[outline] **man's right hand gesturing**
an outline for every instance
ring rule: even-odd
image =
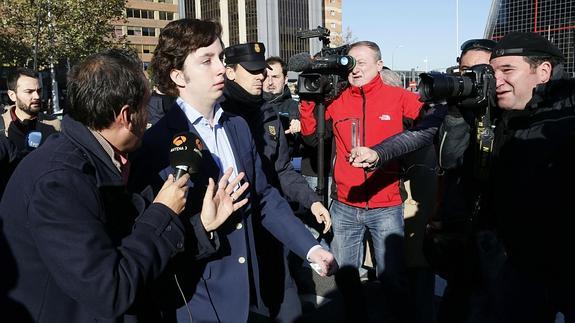
[[[243,206],[249,201],[246,198],[238,200],[248,187],[249,183],[245,183],[236,190],[234,190],[238,185],[245,174],[242,171],[233,181],[228,183],[228,180],[232,173],[232,168],[228,168],[221,178],[216,189],[214,181],[211,177],[209,180],[209,184],[204,197],[201,214],[201,221],[206,231],[209,232],[216,230],[220,225],[224,223],[231,214]]]

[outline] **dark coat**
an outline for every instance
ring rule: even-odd
[[[40,113],[37,119],[31,122],[25,121],[26,126],[18,127],[12,120],[10,110],[16,107],[10,106],[0,116],[0,131],[10,143],[2,143],[3,147],[1,153],[2,153],[0,161],[0,199],[4,190],[9,178],[18,164],[33,148],[28,146],[27,137],[30,132],[39,132],[41,136],[40,144],[43,144],[50,135],[60,131],[60,120],[50,115]],[[8,159],[5,158],[6,153],[10,154]]]
[[[220,247],[216,254],[204,260],[196,260],[183,254],[177,257],[167,276],[161,296],[166,302],[166,318],[171,315],[169,306],[178,307],[179,315],[187,316],[187,312],[177,287],[174,282],[173,273],[176,273],[194,321],[201,322],[221,321],[226,322],[247,322],[249,307],[260,303],[259,288],[259,273],[255,247],[253,226],[255,222],[259,223],[296,254],[304,258],[311,247],[317,243],[298,219],[293,216],[289,206],[276,189],[270,186],[262,169],[262,164],[246,122],[240,117],[223,112],[220,121],[230,142],[239,172],[246,172],[246,181],[251,184],[245,196],[250,202],[243,208],[230,217],[217,231]],[[133,156],[131,186],[137,188],[151,182],[157,191],[163,177],[172,172],[169,161],[169,149],[172,138],[179,133],[189,131],[198,135],[194,128],[189,128],[187,118],[179,106],[174,105],[167,115],[146,132],[141,149]],[[209,151],[204,151],[201,171],[191,177],[186,209],[187,217],[197,217],[200,211],[205,190],[210,176],[217,181],[220,171]]]
[[[570,291],[575,287],[572,273],[575,269],[570,258],[575,240],[572,232],[575,222],[573,215],[573,196],[575,196],[575,111],[575,79],[557,79],[536,87],[533,97],[524,110],[516,110],[504,111],[497,124],[495,136],[493,164],[490,180],[490,205],[500,234],[510,258],[517,264],[565,284],[570,281]]]
[[[11,173],[13,163],[17,159],[18,155],[18,151],[14,143],[7,138],[4,133],[0,133],[0,199],[2,195],[6,184]]]
[[[257,151],[262,160],[263,170],[270,184],[281,192],[286,199],[296,205],[309,209],[313,203],[322,200],[309,185],[302,175],[296,172],[291,161],[290,150],[280,115],[272,103],[263,101],[263,96],[251,95],[235,82],[226,80],[224,91],[225,101],[221,103],[224,110],[239,115],[246,120],[253,135]],[[260,277],[262,300],[272,317],[277,316],[283,302],[291,303],[289,299],[296,299],[294,303],[298,302],[295,289],[288,289],[288,295],[284,292],[287,286],[295,285],[288,271],[287,262],[287,253],[280,242],[256,223],[255,237],[258,243],[257,252],[262,273]],[[298,315],[299,309],[297,311],[286,315]]]
[[[290,91],[287,85],[285,85],[282,94],[263,93],[263,97],[268,106],[272,107],[278,115],[284,129],[288,129],[292,120],[299,120],[299,106],[297,101],[293,99]],[[299,148],[302,142],[301,136],[297,133],[295,134],[287,134],[286,137],[289,147],[289,152],[288,154],[290,158],[300,155]]]
[[[16,279],[7,296],[11,303],[24,307],[25,311],[16,312],[16,307],[2,311],[3,318],[8,322],[26,322],[25,315],[37,322],[136,322],[143,318],[153,321],[146,313],[146,307],[137,307],[144,298],[144,286],[159,276],[173,255],[183,248],[183,225],[174,213],[164,205],[154,203],[144,211],[146,202],[140,195],[127,194],[119,171],[91,132],[83,125],[69,117],[64,117],[62,133],[53,136],[43,145],[27,156],[19,165],[10,180],[0,206],[0,218],[3,222],[3,233],[13,258],[2,255],[2,267],[13,265]]]
[[[292,95],[287,85],[285,85],[282,93],[278,94],[264,93],[263,96],[264,100],[268,103],[268,105],[272,106],[276,112],[282,116],[286,117],[287,121],[295,120],[299,120],[299,111],[298,102],[292,98]]]
[[[230,87],[236,83],[227,81],[224,91],[224,95],[226,99],[222,104],[224,110],[238,115],[242,117],[247,121],[263,164],[263,168],[269,182],[275,187],[280,190],[285,197],[290,201],[296,202],[304,207],[309,209],[314,202],[321,201],[321,199],[309,186],[306,180],[293,167],[289,153],[289,148],[282,124],[278,115],[272,106],[269,105],[262,100],[258,103],[254,102],[249,102],[240,96],[248,94],[246,93],[237,94],[237,88],[234,92]]]
[[[168,95],[160,94],[154,91],[151,96],[147,106],[148,116],[148,122],[149,126],[153,125],[163,117],[169,110],[175,102],[176,98]]]

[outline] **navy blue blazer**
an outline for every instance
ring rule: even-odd
[[[259,275],[253,226],[259,223],[288,248],[304,259],[307,253],[317,242],[301,222],[294,215],[285,199],[280,196],[279,192],[268,183],[252,137],[247,124],[241,117],[224,112],[219,121],[222,125],[230,142],[239,172],[246,172],[245,180],[251,184],[244,197],[249,198],[249,203],[230,217],[217,231],[218,247],[216,252],[207,258],[198,259],[185,251],[174,259],[171,267],[165,274],[165,280],[160,283],[161,306],[168,311],[177,309],[178,317],[189,321],[185,304],[178,289],[181,288],[194,321],[203,322],[246,322],[250,305],[260,305]],[[169,149],[173,136],[182,132],[189,131],[199,136],[193,127],[189,128],[187,118],[176,103],[164,117],[145,133],[141,147],[132,157],[130,187],[136,191],[150,184],[156,191],[160,188],[164,177],[173,172],[169,162]],[[189,182],[188,199],[184,216],[192,218],[199,216],[205,191],[210,176],[217,182],[221,171],[206,149],[203,153],[203,159],[200,172],[192,176]],[[194,237],[186,236],[186,242],[194,241]],[[265,246],[259,241],[259,247]],[[172,314],[168,313],[163,317],[168,317]]]

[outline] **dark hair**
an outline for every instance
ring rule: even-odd
[[[272,56],[266,59],[266,63],[269,65],[276,64],[280,64],[281,68],[282,68],[282,72],[284,76],[287,76],[287,66],[284,60],[277,56]]]
[[[460,46],[461,52],[461,56],[463,56],[467,51],[472,50],[482,50],[489,53],[493,52],[494,49],[497,44],[497,42],[493,40],[489,39],[471,39],[466,41]]]
[[[153,72],[152,79],[160,91],[171,96],[178,96],[179,94],[176,85],[171,79],[170,75],[171,71],[175,69],[182,70],[185,60],[189,54],[202,47],[206,47],[210,45],[217,39],[221,38],[222,27],[218,22],[194,19],[187,18],[173,21],[168,24],[162,31],[150,65]]]
[[[74,67],[68,76],[67,87],[67,114],[89,128],[95,130],[101,130],[110,126],[124,105],[128,105],[133,112],[137,113],[146,108],[143,104],[149,94],[149,84],[143,73],[142,63],[132,51],[121,49],[110,49],[90,56]]]
[[[350,45],[348,52],[352,49],[356,47],[364,46],[369,48],[373,51],[375,52],[377,61],[382,59],[380,47],[374,42],[370,41],[359,41]]]
[[[471,39],[464,42],[460,47],[461,51],[460,56],[456,58],[457,63],[461,63],[461,59],[468,51],[482,51],[488,53],[492,53],[497,43],[496,41],[489,39]]]
[[[25,68],[17,68],[17,69],[9,73],[8,77],[7,78],[7,84],[8,90],[16,91],[17,85],[17,83],[20,77],[25,76],[33,78],[38,78],[38,73],[32,70]]]
[[[529,64],[531,69],[535,69],[544,62],[547,61],[551,64],[552,68],[553,68],[564,61],[563,60],[559,58],[552,56],[523,56],[525,62]]]

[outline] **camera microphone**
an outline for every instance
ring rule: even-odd
[[[313,62],[311,57],[309,53],[305,52],[304,52],[293,55],[289,59],[288,66],[288,70],[291,71],[297,72],[301,72],[307,69],[312,63]]]
[[[181,133],[174,136],[170,149],[170,164],[176,172],[175,176],[175,180],[179,179],[182,176],[187,173],[194,174],[198,172],[201,164],[203,145],[201,139],[193,133],[189,132]]]

